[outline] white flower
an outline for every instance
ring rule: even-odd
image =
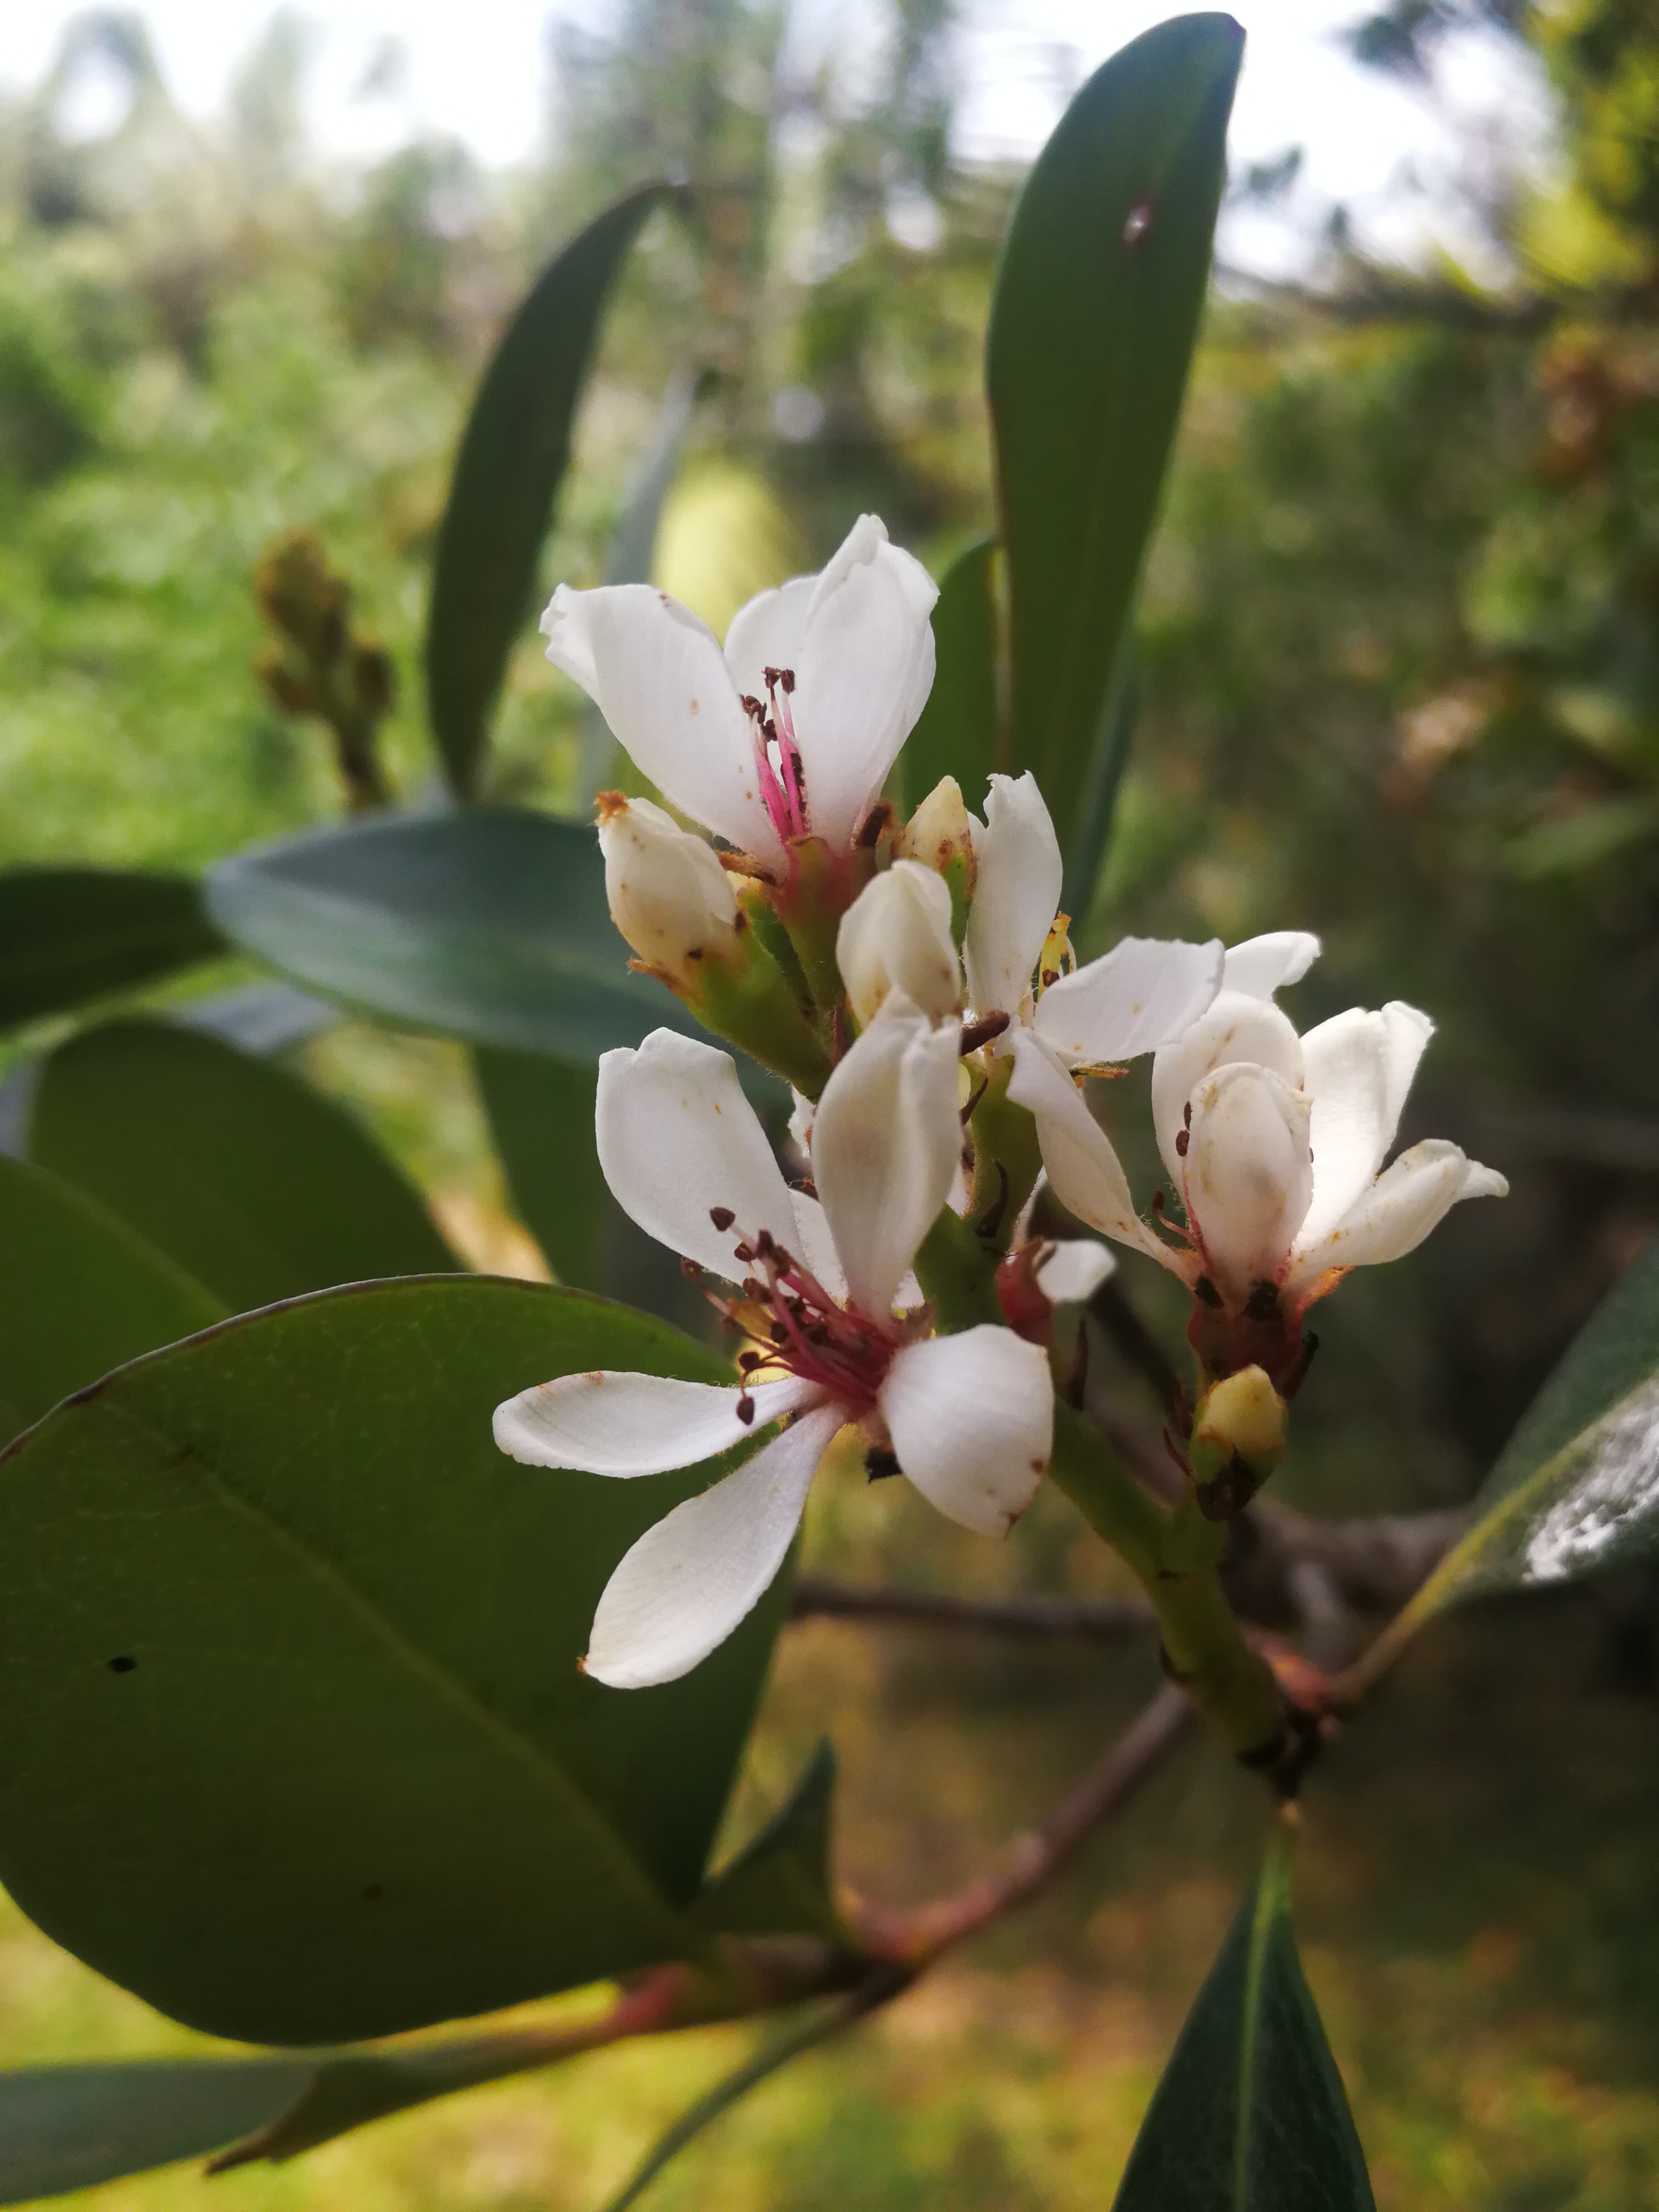
[[[779,1423],[777,1432],[733,1473],[673,1510],[633,1546],[606,1584],[593,1626],[586,1671],[616,1687],[641,1686],[683,1676],[733,1632],[774,1579],[796,1532],[813,1473],[839,1430],[858,1425],[883,1473],[897,1467],[949,1518],[1000,1535],[1029,1503],[1049,1455],[1054,1404],[1043,1352],[994,1324],[929,1339],[927,1309],[902,1310],[915,1291],[906,1273],[948,1193],[959,1148],[957,1038],[896,994],[835,1070],[817,1107],[811,1154],[819,1200],[788,1189],[727,1055],[666,1030],[601,1060],[597,1115],[599,1156],[614,1195],[635,1222],[684,1257],[738,1286],[724,1307],[750,1340],[740,1384],[725,1388],[626,1372],[571,1375],[526,1391],[497,1409],[494,1433],[502,1449],[529,1463],[629,1478],[693,1465]]]
[[[1303,975],[1319,950],[1317,939],[1287,932],[1252,940],[1228,952],[1222,988],[1206,1013],[1153,1058],[1152,1107],[1160,1152],[1187,1207],[1188,1243],[1170,1245],[1139,1219],[1116,1153],[1066,1077],[1036,1054],[1022,1054],[1010,1093],[1036,1115],[1047,1170],[1062,1202],[1093,1226],[1158,1258],[1229,1312],[1287,1326],[1352,1267],[1396,1259],[1416,1247],[1460,1199],[1506,1194],[1506,1181],[1445,1140],[1424,1140],[1383,1168],[1417,1066],[1433,1030],[1428,1017],[1397,1001],[1376,1012],[1350,1009],[1300,1037],[1272,994]]]
[[[951,894],[944,878],[930,866],[902,858],[870,882],[840,920],[836,944],[836,963],[854,1018],[863,1028],[874,1021],[891,991],[901,992],[937,1023],[957,1015],[961,1005],[961,970],[952,936]]]
[[[918,561],[890,544],[880,520],[863,515],[825,570],[758,595],[734,617],[723,652],[707,625],[688,609],[649,585],[620,585],[580,592],[561,585],[541,619],[549,658],[594,699],[619,744],[677,809],[771,867],[785,866],[789,839],[815,834],[839,853],[851,847],[933,685],[935,647],[929,618],[938,590]]]
[[[1063,869],[1058,841],[1035,779],[1029,772],[1018,779],[992,775],[984,827],[975,826],[975,881],[964,942],[968,1000],[977,1021],[1006,1015],[1010,1029],[997,1044],[1000,1054],[1022,1048],[1022,1030],[1043,1047],[1051,1061],[1068,1066],[1117,1064],[1153,1049],[1178,1036],[1209,1006],[1221,982],[1223,949],[1218,939],[1203,945],[1127,938],[1101,957],[1067,975],[1048,970],[1033,988],[1033,976],[1056,921]]]

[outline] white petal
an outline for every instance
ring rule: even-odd
[[[724,654],[739,693],[766,701],[765,669],[795,671],[800,659],[807,617],[817,581],[817,575],[805,575],[755,596],[734,616],[727,632]]]
[[[680,981],[696,973],[695,962],[737,955],[738,948],[737,900],[732,879],[706,838],[684,830],[663,811],[644,799],[613,803],[599,824],[599,840],[605,862],[607,901],[615,927],[641,960]]]
[[[953,1024],[939,1029],[896,992],[834,1070],[820,1099],[813,1133],[812,1174],[855,1304],[872,1316],[886,1316],[923,1237],[947,1202],[962,1145],[957,1095],[958,1033]]]
[[[809,824],[836,848],[848,847],[875,799],[932,687],[935,646],[929,617],[939,593],[926,569],[912,556],[890,544],[878,519],[861,516],[835,556],[816,581],[799,653],[792,707],[804,770]]]
[[[1242,1301],[1258,1280],[1278,1281],[1311,1195],[1308,1099],[1275,1074],[1253,1063],[1232,1063],[1206,1077],[1194,1091],[1188,1146],[1184,1163],[1188,1218],[1198,1231],[1218,1288],[1234,1301]]]
[[[937,872],[915,860],[901,859],[870,881],[840,920],[836,942],[836,962],[854,1013],[860,1026],[868,1027],[893,989],[900,991],[936,1022],[955,1015],[961,1003],[961,971],[951,931],[951,902],[949,887]]]
[[[705,623],[679,603],[651,586],[634,584],[579,592],[561,585],[541,620],[550,659],[577,680],[595,701],[618,743],[674,806],[739,848],[766,860],[781,861],[784,850],[766,811],[757,775],[752,730],[719,645]]]
[[[1388,1031],[1387,1116],[1389,1129],[1384,1150],[1392,1144],[1419,1061],[1434,1032],[1434,1024],[1429,1016],[1403,1002],[1393,1001],[1381,1010]]]
[[[770,1585],[790,1547],[817,1466],[845,1418],[843,1408],[833,1404],[806,1413],[732,1474],[672,1510],[636,1541],[615,1570],[599,1602],[585,1665],[587,1674],[617,1688],[636,1688],[676,1680],[691,1670],[736,1629]]]
[[[1116,1258],[1109,1246],[1093,1238],[1074,1238],[1060,1241],[1037,1270],[1036,1279],[1038,1288],[1054,1304],[1085,1302],[1115,1270]]]
[[[1033,775],[1028,771],[1017,780],[997,775],[990,776],[985,827],[972,833],[978,868],[963,945],[970,1006],[981,1017],[997,1011],[1018,1015],[1039,955],[1055,917],[1062,882],[1062,860],[1053,823]]]
[[[739,1279],[745,1270],[732,1257],[734,1245],[766,1230],[787,1247],[797,1224],[791,1197],[761,1124],[742,1092],[732,1060],[708,1045],[669,1030],[657,1030],[637,1050],[613,1049],[600,1059],[596,1108],[597,1150],[605,1180],[623,1210],[650,1235],[683,1255],[728,1278]],[[717,1208],[732,1214],[731,1225],[718,1229],[712,1217]]]
[[[1009,1085],[1009,1097],[1034,1114],[1046,1173],[1060,1202],[1081,1220],[1106,1235],[1149,1254],[1181,1273],[1178,1259],[1139,1220],[1125,1173],[1108,1136],[1095,1121],[1069,1074],[1032,1032],[1020,1030],[1014,1036],[1015,1070]]]
[[[798,1240],[788,1248],[837,1303],[845,1303],[848,1295],[846,1279],[823,1208],[818,1201],[803,1191],[791,1193],[796,1218]]]
[[[1507,1194],[1507,1182],[1491,1170],[1468,1160],[1458,1146],[1447,1141],[1430,1139],[1412,1147],[1392,1164],[1337,1225],[1315,1241],[1298,1241],[1290,1280],[1294,1288],[1310,1285],[1328,1269],[1386,1262],[1407,1254],[1426,1237],[1454,1205],[1463,1198]]]
[[[739,1389],[640,1373],[592,1371],[568,1375],[523,1391],[495,1409],[492,1428],[498,1448],[523,1463],[622,1477],[646,1475],[687,1467],[729,1449],[770,1422],[822,1399],[820,1388],[793,1378],[757,1384],[747,1394],[754,1409],[749,1423],[738,1417]]]
[[[1048,1462],[1053,1435],[1053,1389],[1044,1351],[1002,1327],[989,1323],[908,1346],[896,1356],[880,1390],[878,1401],[902,1470],[917,1489],[948,1518],[980,1533],[1002,1536],[1031,1501]]]
[[[1312,1243],[1334,1225],[1375,1180],[1393,1138],[1388,1111],[1389,1026],[1383,1014],[1352,1008],[1310,1030],[1302,1039],[1304,1065],[1304,1088],[1310,1102],[1310,1141],[1313,1153],[1313,1194],[1298,1235],[1298,1243]]]
[[[1304,1069],[1302,1049],[1293,1024],[1269,1000],[1260,999],[1224,988],[1206,1013],[1175,1042],[1156,1052],[1152,1075],[1152,1103],[1157,1140],[1167,1170],[1179,1188],[1183,1173],[1176,1142],[1184,1125],[1185,1110],[1202,1079],[1220,1066],[1233,1062],[1251,1062],[1265,1067],[1294,1088],[1301,1088]]]
[[[1121,940],[1110,952],[1055,981],[1038,1000],[1033,1025],[1042,1040],[1073,1064],[1121,1062],[1174,1042],[1209,1009],[1219,987],[1224,955],[1219,939],[1202,945],[1131,938]]]
[[[1267,1000],[1279,988],[1300,981],[1322,949],[1318,937],[1297,931],[1267,933],[1231,948],[1226,953],[1223,988]]]

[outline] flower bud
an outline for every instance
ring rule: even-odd
[[[599,797],[599,841],[605,860],[607,899],[614,924],[645,967],[678,988],[696,993],[704,963],[731,964],[739,957],[741,932],[736,894],[729,877],[708,842],[681,829],[665,811],[648,801],[606,792]]]
[[[1191,1441],[1190,1459],[1194,1476],[1200,1486],[1217,1481],[1237,1458],[1248,1471],[1254,1488],[1264,1481],[1283,1458],[1286,1447],[1288,1407],[1261,1367],[1251,1364],[1216,1382],[1198,1406]]]
[[[900,836],[897,848],[900,856],[920,862],[944,878],[951,891],[954,933],[959,943],[967,910],[974,890],[976,866],[969,816],[956,778],[945,775],[913,813]]]
[[[957,1012],[961,994],[960,966],[952,937],[950,890],[942,878],[915,860],[901,860],[870,882],[840,920],[836,957],[851,1009],[860,1027],[868,1028],[891,991],[899,990],[936,1024]]]

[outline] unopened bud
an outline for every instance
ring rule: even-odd
[[[1262,1368],[1252,1364],[1216,1382],[1198,1406],[1190,1446],[1190,1459],[1194,1476],[1200,1486],[1217,1480],[1237,1458],[1259,1486],[1281,1462],[1286,1448],[1288,1408]]]
[[[942,878],[915,860],[902,860],[868,884],[841,919],[836,939],[836,961],[852,1012],[862,1028],[872,1023],[891,991],[901,991],[935,1024],[957,1013],[961,998],[960,965],[952,938],[950,891]]]
[[[736,895],[728,875],[706,841],[681,829],[665,811],[648,801],[608,792],[600,795],[599,837],[605,864],[606,893],[613,922],[642,963],[677,988],[696,994],[705,966],[734,962],[739,954],[741,933]]]
[[[951,895],[955,933],[959,942],[967,909],[974,890],[976,866],[969,816],[956,778],[945,775],[913,813],[899,837],[897,850],[901,857],[915,860],[945,878]]]

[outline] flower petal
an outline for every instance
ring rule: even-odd
[[[984,829],[973,831],[977,872],[963,945],[970,1006],[980,1017],[1000,1011],[1018,1017],[1030,985],[1033,970],[1054,919],[1061,889],[1062,860],[1054,825],[1034,777],[1029,770],[1017,780],[998,775],[990,776]]]
[[[492,1428],[498,1448],[522,1463],[621,1477],[652,1474],[690,1466],[729,1449],[781,1416],[820,1401],[821,1388],[794,1378],[757,1384],[746,1394],[754,1409],[747,1423],[737,1411],[742,1394],[736,1386],[711,1385],[641,1373],[592,1371],[568,1375],[523,1391],[495,1409]]]
[[[726,634],[724,655],[739,693],[766,700],[765,670],[796,669],[801,656],[808,613],[817,581],[817,575],[805,575],[760,593],[748,602],[734,615]]]
[[[1313,1153],[1313,1195],[1298,1234],[1298,1244],[1315,1242],[1338,1222],[1375,1180],[1394,1134],[1388,1114],[1389,1026],[1382,1013],[1351,1008],[1304,1035],[1304,1090],[1310,1102],[1310,1141]]]
[[[766,1230],[787,1247],[797,1224],[791,1198],[761,1124],[742,1092],[732,1058],[700,1042],[668,1030],[656,1030],[636,1049],[613,1049],[600,1059],[596,1106],[597,1150],[605,1179],[622,1209],[650,1235],[689,1259],[735,1280],[745,1271],[732,1257],[734,1243]],[[733,1217],[726,1229],[714,1225],[716,1209]]]
[[[1212,1277],[1224,1296],[1241,1304],[1257,1281],[1277,1281],[1310,1202],[1313,1181],[1309,1144],[1310,1104],[1305,1096],[1273,1073],[1252,1062],[1234,1062],[1205,1077],[1194,1091],[1184,1185],[1189,1221],[1199,1233]]]
[[[752,730],[717,641],[700,617],[655,587],[634,583],[579,592],[561,585],[541,619],[549,659],[580,684],[595,702],[619,744],[674,806],[739,848],[781,863],[784,850],[766,811],[757,770]]]
[[[1183,1173],[1176,1141],[1184,1125],[1185,1111],[1201,1080],[1218,1067],[1233,1062],[1251,1062],[1267,1068],[1295,1089],[1302,1085],[1304,1066],[1301,1045],[1292,1024],[1271,1001],[1223,988],[1206,1012],[1174,1043],[1159,1049],[1155,1055],[1152,1078],[1152,1103],[1157,1140],[1166,1168],[1179,1188]]]
[[[890,990],[900,990],[935,1022],[954,1015],[961,1004],[961,969],[952,935],[951,893],[943,876],[916,860],[901,859],[870,881],[841,918],[836,938],[836,962],[855,1019],[866,1028],[875,1018]]]
[[[957,1334],[911,1345],[897,1353],[881,1387],[878,1401],[902,1468],[915,1486],[948,1518],[980,1533],[1002,1536],[1031,1501],[1048,1462],[1053,1436],[1053,1390],[1046,1353],[1006,1328],[987,1322]]]
[[[1036,1286],[1054,1304],[1085,1302],[1115,1270],[1116,1259],[1109,1246],[1091,1237],[1060,1240],[1036,1270]]]
[[[837,1303],[844,1303],[848,1295],[845,1276],[822,1203],[803,1191],[792,1191],[791,1194],[797,1223],[798,1240],[787,1247]]]
[[[1033,1026],[1042,1041],[1073,1064],[1121,1062],[1174,1042],[1207,1011],[1219,988],[1224,954],[1220,939],[1202,945],[1130,938],[1121,940],[1109,953],[1054,982],[1037,1001]]]
[[[963,1143],[957,1098],[958,1032],[953,1024],[934,1030],[925,1015],[896,991],[833,1072],[820,1099],[812,1135],[813,1175],[854,1304],[872,1316],[885,1316],[924,1237],[947,1201]]]
[[[1304,976],[1322,950],[1320,939],[1304,932],[1276,932],[1255,937],[1227,951],[1222,988],[1249,996],[1268,1000],[1278,988],[1293,984]]]
[[[1014,1036],[1015,1069],[1009,1085],[1009,1098],[1033,1113],[1046,1172],[1060,1201],[1081,1220],[1106,1235],[1147,1254],[1182,1273],[1182,1255],[1170,1249],[1139,1219],[1126,1176],[1109,1137],[1095,1121],[1069,1074],[1032,1032],[1022,1030]]]
[[[792,714],[803,764],[809,825],[836,848],[848,846],[877,797],[933,686],[935,645],[929,617],[939,590],[915,556],[890,544],[878,519],[861,516],[814,586],[796,662]]]
[[[1452,1206],[1463,1198],[1507,1194],[1507,1181],[1495,1171],[1468,1160],[1459,1147],[1446,1140],[1428,1139],[1413,1146],[1395,1161],[1334,1228],[1315,1241],[1298,1239],[1290,1279],[1291,1287],[1312,1285],[1326,1271],[1389,1261],[1411,1251],[1431,1232]]]
[[[1418,1066],[1435,1030],[1430,1016],[1402,1002],[1392,1001],[1381,1010],[1388,1030],[1387,1103],[1388,1136],[1383,1150],[1392,1144]]]
[[[810,1410],[754,1455],[741,1468],[673,1510],[635,1543],[615,1570],[599,1602],[584,1668],[590,1676],[617,1688],[636,1688],[676,1680],[689,1672],[734,1632],[770,1585],[790,1547],[817,1466],[846,1415],[834,1404]]]

